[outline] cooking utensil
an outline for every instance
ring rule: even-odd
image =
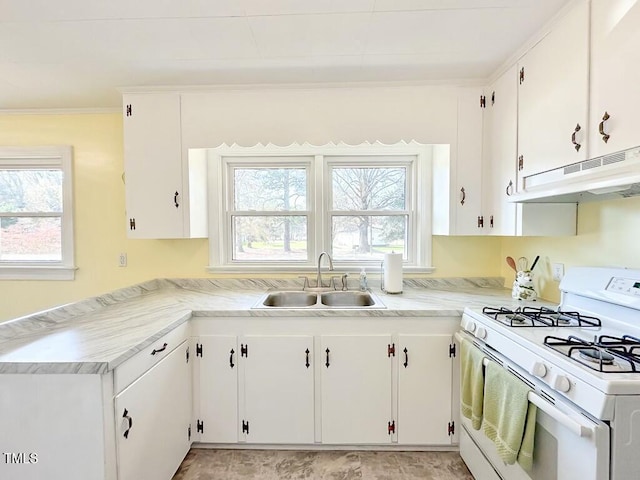
[[[515,271],[513,272],[517,272],[516,264],[514,259],[512,257],[508,256],[507,255],[506,260],[507,264]]]
[[[519,271],[527,271],[528,263],[528,261],[526,257],[519,257],[517,263],[518,272]]]
[[[531,270],[532,272],[535,267],[540,257],[538,254],[534,260],[530,270]]]

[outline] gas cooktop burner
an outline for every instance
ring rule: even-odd
[[[585,349],[580,349],[579,352],[580,357],[590,362],[597,363],[603,362],[601,363],[608,365],[612,365],[614,362],[614,356],[604,351],[594,348],[587,348]]]
[[[597,337],[592,341],[585,340],[572,334],[565,338],[553,336],[545,336],[544,345],[591,369],[605,373],[640,373],[640,339],[626,335],[619,337],[604,335]]]
[[[601,322],[599,318],[583,315],[577,312],[569,312],[551,309],[547,307],[519,307],[515,309],[511,309],[504,307],[484,307],[482,311],[486,315],[495,320],[512,327],[601,327]]]

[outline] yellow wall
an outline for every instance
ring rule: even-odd
[[[41,145],[72,145],[74,150],[74,180],[76,263],[78,268],[75,281],[0,281],[0,321],[110,291],[117,288],[160,277],[206,277],[205,267],[208,263],[208,242],[204,240],[130,240],[126,239],[124,186],[121,178],[123,170],[123,140],[121,114],[35,115],[0,115],[0,145],[28,146]],[[471,238],[435,237],[433,247],[433,263],[437,270],[434,276],[500,276],[500,238]],[[119,252],[128,253],[128,267],[117,267]]]
[[[640,268],[640,197],[580,204],[578,210],[578,235],[573,237],[545,238],[540,237],[522,238],[502,238],[501,256],[502,274],[509,284],[513,279],[513,271],[506,265],[505,256],[517,257],[526,255],[531,263],[537,254],[541,258],[534,271],[536,278],[538,290],[542,297],[555,302],[560,300],[557,282],[552,280],[551,271],[551,263],[563,263],[566,269],[572,266],[614,266],[634,268]]]

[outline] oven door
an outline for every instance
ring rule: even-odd
[[[608,425],[585,415],[573,404],[562,399],[553,399],[550,395],[541,393],[534,378],[523,373],[520,369],[501,358],[492,351],[491,356],[502,361],[503,366],[534,385],[535,391],[530,394],[530,401],[538,407],[532,471],[526,471],[517,463],[510,465],[505,464],[499,456],[494,443],[485,436],[482,430],[474,430],[469,419],[461,415],[460,454],[476,479],[485,480],[604,480],[610,479],[609,468],[609,452],[610,430]],[[543,398],[543,394],[554,402]]]

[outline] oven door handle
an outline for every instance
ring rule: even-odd
[[[588,426],[579,421],[579,419],[573,417],[563,412],[550,403],[545,400],[534,392],[529,392],[528,397],[529,402],[537,406],[538,408],[558,422],[566,427],[576,435],[582,437],[592,437],[595,429],[594,426]]]

